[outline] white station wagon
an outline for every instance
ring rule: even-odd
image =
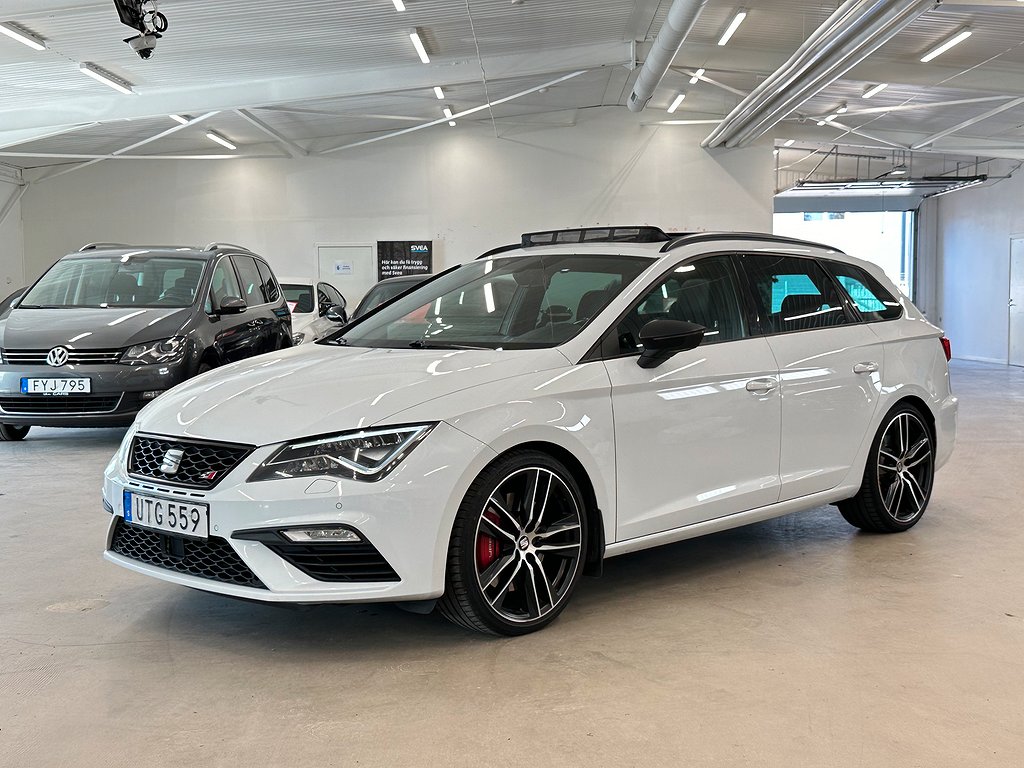
[[[178,386],[142,410],[105,472],[104,504],[111,515],[105,557],[120,566],[185,586],[260,601],[302,603],[398,602],[422,612],[434,607],[466,628],[514,636],[544,627],[565,608],[582,573],[600,571],[602,559],[831,503],[851,524],[868,531],[902,532],[919,521],[929,503],[934,473],[954,450],[957,402],[950,389],[947,341],[876,267],[821,245],[763,234],[707,233],[670,237],[656,228],[632,227],[535,233],[431,279],[322,341],[222,367]]]

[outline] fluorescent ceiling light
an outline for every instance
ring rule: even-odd
[[[24,30],[17,28],[3,21],[0,25],[0,33],[5,35],[35,50],[40,51],[45,50],[47,47],[44,41],[40,38]]]
[[[189,118],[185,116],[176,114],[172,114],[168,116],[174,121],[182,125],[186,125],[190,122]]]
[[[826,124],[825,120],[820,120],[816,122],[816,125],[820,127],[826,125]]]
[[[403,0],[392,0],[395,7],[396,11],[403,12],[407,9]]]
[[[449,123],[448,123],[450,127],[456,127],[457,123],[454,121],[449,121]]]
[[[842,102],[840,106],[836,110],[836,114],[843,114],[847,112],[849,108],[846,102]]]
[[[696,84],[699,80],[706,72],[705,68],[700,68],[695,71],[694,75],[690,78],[689,83],[692,84]],[[1024,2],[1024,0],[1021,1]]]
[[[838,116],[838,114],[837,113],[833,113],[824,118],[823,122],[826,123],[830,123],[834,121]]]
[[[91,63],[86,62],[80,65],[79,69],[83,73],[123,94],[129,95],[133,93],[131,85],[102,70]]]
[[[237,146],[222,136],[212,131],[206,133],[207,138],[223,146],[228,149],[233,151],[237,149]]]
[[[788,147],[792,146],[795,142],[795,140],[794,139],[790,139],[786,141],[785,141],[783,145],[784,147]]]
[[[430,64],[430,59],[428,55],[418,31],[419,30],[415,30],[410,33],[410,38],[421,61],[426,64]]]
[[[881,83],[871,86],[863,93],[862,98],[866,99],[871,98],[876,95],[883,90],[888,87],[888,83]]]
[[[667,112],[671,114],[674,113],[684,100],[687,96],[685,94],[679,93],[672,102],[670,106],[668,107]]]
[[[446,118],[451,119],[453,118],[453,113],[450,107],[446,106],[443,108],[443,112]]]
[[[735,33],[746,17],[748,12],[745,10],[739,10],[736,14],[718,42],[718,46],[725,46]]]
[[[444,100],[445,96],[443,89],[439,86],[435,86],[433,89],[434,93],[438,100]]]
[[[940,55],[966,39],[972,35],[972,30],[969,28],[964,28],[925,54],[920,60],[923,63],[928,63]]]

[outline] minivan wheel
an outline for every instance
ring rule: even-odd
[[[856,496],[837,504],[847,522],[865,531],[889,533],[907,530],[920,520],[929,502],[934,476],[934,441],[931,431],[918,410],[909,404],[900,404],[887,414],[872,444],[861,488]]]
[[[536,450],[522,450],[505,455],[483,471],[471,486],[457,513],[449,546],[445,593],[437,605],[442,615],[467,628],[498,635],[521,635],[543,628],[553,621],[566,606],[582,572],[586,552],[587,530],[582,493],[569,471],[556,459]]]
[[[30,430],[30,426],[20,426],[0,424],[0,441],[19,441],[24,439]]]

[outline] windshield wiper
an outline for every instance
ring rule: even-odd
[[[493,347],[466,345],[443,343],[431,343],[421,339],[411,342],[408,346],[415,349],[456,350],[489,350],[494,351]]]
[[[61,305],[46,305],[24,304],[18,304],[13,308],[38,309],[54,309],[65,308]]]

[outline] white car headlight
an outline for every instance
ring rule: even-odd
[[[178,360],[183,354],[186,346],[184,337],[173,337],[171,338],[135,345],[126,350],[119,361],[123,364],[133,365],[166,363]]]
[[[391,472],[433,428],[435,424],[425,424],[357,431],[317,438],[300,440],[287,444],[268,459],[249,477],[249,481],[257,481],[309,476],[332,476],[369,482],[381,479]]]

